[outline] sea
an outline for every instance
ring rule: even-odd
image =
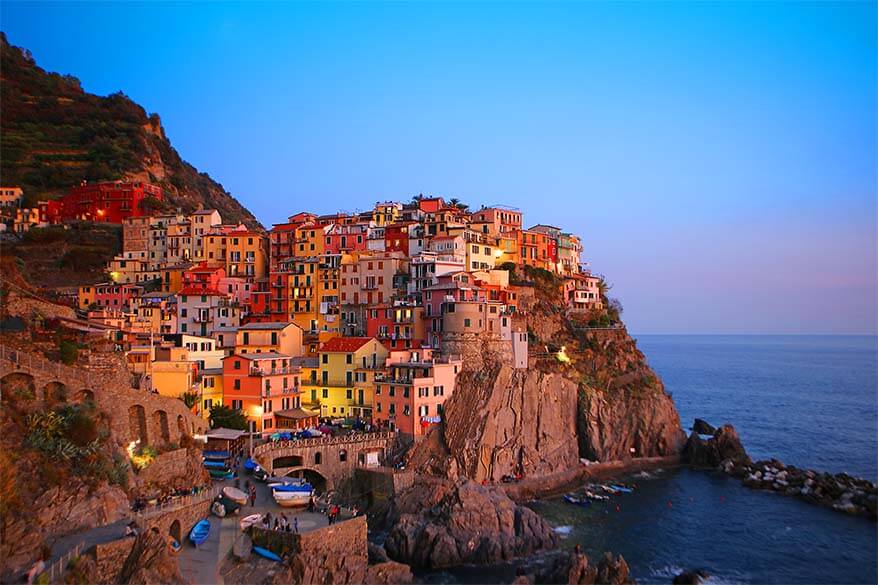
[[[684,569],[702,569],[711,575],[710,584],[750,583],[808,584],[815,583],[878,583],[878,524],[868,519],[849,516],[793,498],[743,487],[737,480],[715,472],[675,469],[636,475],[625,480],[636,487],[635,492],[582,508],[567,504],[559,498],[535,501],[528,504],[556,528],[565,549],[579,545],[595,562],[605,550],[623,555],[639,583],[668,583]],[[643,335],[634,337],[675,401],[685,429],[697,416],[715,425],[733,423],[753,460],[773,457],[797,466],[878,480],[878,338],[871,336],[685,336]],[[488,568],[463,568],[450,573],[429,575],[431,582],[510,582],[515,574],[513,564]],[[529,562],[541,563],[539,556]]]

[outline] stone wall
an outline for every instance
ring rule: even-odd
[[[161,490],[166,489],[187,488],[197,485],[203,485],[209,483],[209,475],[202,464],[202,459],[200,450],[192,448],[181,448],[160,454],[150,465],[135,475],[136,488],[145,495],[157,489]]]
[[[441,352],[442,356],[458,356],[463,362],[463,371],[477,371],[489,366],[494,363],[499,362],[512,366],[514,362],[511,341],[502,341],[497,335],[477,334],[449,334],[443,336]]]
[[[92,558],[95,565],[93,577],[95,583],[102,584],[115,583],[124,563],[130,554],[136,539],[132,537],[126,537],[107,543],[97,545],[88,551],[84,555]]]
[[[58,362],[53,362],[26,350],[4,346],[0,352],[0,380],[16,378],[29,380],[35,391],[35,400],[49,405],[67,402],[94,401],[98,409],[109,416],[112,436],[120,447],[125,448],[132,441],[141,440],[140,444],[161,447],[179,445],[183,437],[206,431],[206,421],[190,412],[182,401],[135,389],[130,386],[130,378],[122,363],[116,359],[110,360],[112,367],[106,368],[70,367]]]
[[[177,539],[177,528],[179,528],[179,535],[184,541],[193,526],[199,521],[206,518],[210,515],[210,508],[212,501],[212,494],[205,493],[203,498],[196,498],[192,504],[185,506],[172,508],[164,512],[157,512],[149,515],[137,517],[137,523],[141,531],[156,528],[162,536],[172,534],[171,528],[175,528],[173,535]]]
[[[367,508],[370,514],[381,514],[388,509],[394,496],[409,488],[414,482],[414,473],[409,471],[399,471],[386,467],[378,468],[360,468],[355,471],[354,484],[354,499]]]

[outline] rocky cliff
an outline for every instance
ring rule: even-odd
[[[63,194],[71,186],[83,180],[95,181],[125,179],[149,181],[164,187],[167,204],[190,212],[200,206],[219,210],[225,222],[243,222],[254,228],[260,227],[256,219],[218,183],[183,160],[167,138],[157,114],[147,115],[144,109],[120,92],[104,97],[85,92],[76,77],[47,72],[37,66],[27,50],[10,45],[4,35],[0,34],[0,64],[3,82],[0,86],[3,114],[0,120],[0,173],[5,184],[21,186],[29,203]]]
[[[514,323],[530,333],[529,368],[515,371],[500,353],[478,340],[454,347],[466,355],[463,372],[458,376],[455,393],[446,401],[444,423],[411,451],[408,462],[415,470],[442,476],[497,481],[508,475],[539,476],[575,468],[581,458],[604,462],[635,458],[677,455],[685,438],[674,403],[625,328],[598,329],[585,327],[565,315],[557,281],[550,277],[534,281],[535,294],[525,297]],[[565,358],[558,359],[559,350]]]

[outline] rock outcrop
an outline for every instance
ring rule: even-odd
[[[519,576],[515,583],[590,585],[598,584],[619,585],[627,585],[635,582],[631,577],[627,563],[621,555],[617,557],[608,552],[602,557],[596,566],[590,565],[588,556],[578,551],[567,554],[561,555],[547,563],[533,574]]]
[[[746,465],[752,462],[743,446],[736,430],[732,425],[726,424],[715,430],[712,437],[706,440],[701,437],[697,432],[693,431],[685,444],[682,455],[684,461],[694,466],[707,467],[716,467],[730,462],[736,465]]]
[[[180,573],[177,559],[170,551],[165,538],[156,530],[149,530],[136,538],[130,553],[120,571],[116,582],[131,585],[161,585],[178,584],[183,585],[185,581]]]
[[[683,449],[683,460],[693,466],[716,468],[741,479],[744,485],[750,488],[768,490],[790,496],[797,496],[811,503],[822,505],[844,513],[878,519],[878,487],[872,482],[842,473],[835,475],[786,465],[775,459],[753,462],[747,454],[734,427],[727,424],[715,430],[713,436],[706,440],[693,431]]]
[[[421,479],[395,500],[397,519],[386,538],[385,547],[390,558],[415,566],[430,569],[439,569],[464,564],[493,564],[556,546],[557,536],[545,521],[530,509],[516,504],[497,488],[482,486],[466,479],[456,483],[445,481]]]

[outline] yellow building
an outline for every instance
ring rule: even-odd
[[[79,287],[78,296],[78,305],[80,309],[87,310],[92,305],[96,303],[96,287],[93,285],[85,285]]]
[[[320,361],[318,356],[307,356],[293,359],[293,365],[299,366],[301,373],[301,402],[302,408],[318,412],[320,408],[319,398],[321,390],[319,383],[319,379]]]
[[[340,332],[339,298],[340,270],[342,254],[326,254],[321,256],[318,263],[317,280],[317,301],[316,305],[317,323],[317,331]]]
[[[389,351],[374,338],[364,337],[338,337],[329,341],[320,349],[318,385],[307,398],[311,409],[319,411],[322,417],[340,418],[353,417],[371,418],[374,390],[375,374],[383,369]]]
[[[261,233],[245,230],[241,230],[228,233],[226,237],[226,274],[230,277],[244,277],[250,282],[266,277],[268,264],[268,238]],[[208,236],[208,242],[212,236]]]
[[[189,351],[184,347],[157,347],[155,351],[155,359],[151,362],[148,373],[150,377],[152,389],[161,395],[176,398],[185,393],[197,391],[195,364],[189,360]]]
[[[495,266],[507,263],[520,264],[519,244],[517,236],[514,234],[503,234],[497,238],[495,248]]]
[[[318,256],[324,253],[325,247],[325,228],[312,223],[309,223],[297,229],[295,233],[295,255],[301,257],[311,257]]]
[[[382,227],[388,224],[397,222],[401,216],[402,212],[402,204],[397,202],[381,202],[376,204],[372,216],[373,221],[377,227]]]
[[[264,353],[273,352],[292,357],[298,357],[303,355],[303,333],[302,328],[294,323],[284,322],[264,322],[260,323],[251,323],[241,326],[236,333],[235,353]]]
[[[226,234],[218,232],[220,230],[213,230],[202,238],[202,245],[203,249],[200,256],[210,265],[214,266],[219,265],[225,266],[227,257]]]
[[[162,282],[161,289],[163,292],[175,294],[183,288],[183,272],[187,269],[187,265],[181,265],[163,268],[160,272],[160,277]]]
[[[203,370],[201,377],[200,413],[204,419],[209,418],[211,408],[215,406],[223,404],[223,370],[220,366],[219,368],[211,368]]]

